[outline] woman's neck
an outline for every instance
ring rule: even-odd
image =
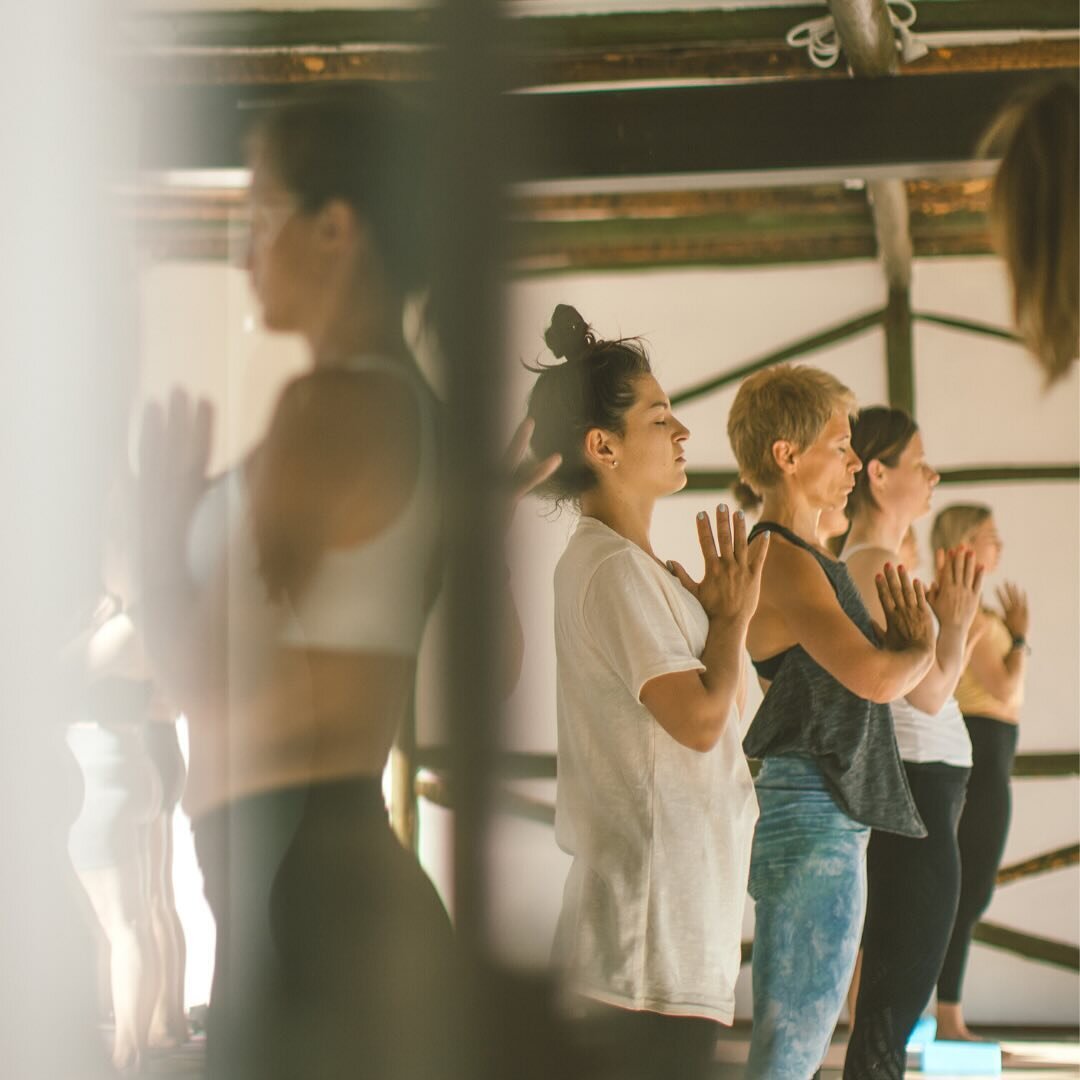
[[[761,516],[761,520],[775,523],[786,528],[811,545],[818,546],[818,532],[821,508],[812,506],[800,492],[778,485],[765,493]]]
[[[601,485],[581,497],[581,512],[585,515],[597,519],[617,533],[638,546],[655,559],[650,537],[652,516],[656,498],[635,498],[630,494]]]
[[[339,366],[356,356],[371,355],[402,359],[410,355],[403,333],[403,302],[369,279],[362,290],[348,290],[336,301],[329,295],[326,310],[314,314],[306,333],[316,369],[327,369]]]
[[[894,553],[898,552],[911,521],[887,510],[870,507],[860,510],[853,519],[851,529],[844,547],[849,550],[857,546],[880,548]]]

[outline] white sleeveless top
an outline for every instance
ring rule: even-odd
[[[347,363],[347,371],[388,373],[407,380],[413,387],[419,407],[420,450],[414,490],[407,505],[384,531],[357,546],[325,552],[296,606],[271,604],[258,570],[248,493],[242,465],[223,474],[206,492],[194,516],[188,542],[189,569],[197,582],[204,582],[224,555],[230,563],[230,612],[258,619],[257,612],[273,613],[280,643],[301,648],[416,655],[428,613],[427,572],[439,536],[438,453],[438,402],[417,369],[400,362],[377,357],[359,357]]]
[[[890,703],[897,743],[902,760],[914,763],[938,762],[959,767],[970,767],[973,761],[970,737],[955,696],[950,695],[936,716],[926,713],[912,705],[906,698],[899,698]],[[841,554],[845,563],[851,555],[870,545],[857,545]],[[936,633],[940,632],[940,624],[932,613]]]

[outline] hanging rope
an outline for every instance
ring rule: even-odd
[[[807,20],[790,29],[786,36],[786,43],[793,48],[806,48],[811,61],[817,68],[826,69],[835,65],[841,52],[841,44],[836,31],[833,16],[828,16]],[[927,55],[928,47],[909,30],[916,20],[917,14],[913,0],[887,0],[889,16],[897,35],[896,46],[906,63]]]

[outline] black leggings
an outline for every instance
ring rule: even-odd
[[[598,1075],[613,1080],[704,1080],[714,1059],[719,1026],[717,1022],[703,1017],[669,1015],[604,1006],[591,1016],[587,1024],[596,1059],[605,1065]]]
[[[861,978],[854,1025],[847,1050],[843,1075],[846,1080],[900,1080],[904,1073],[907,1041],[933,990],[954,922],[960,886],[960,861],[957,842],[957,830],[970,769],[939,763],[903,763],[916,805],[929,834],[920,840],[875,830],[871,834],[867,857],[868,892]]]
[[[957,1003],[961,1000],[963,979],[974,928],[991,901],[1005,846],[1011,815],[1010,777],[1018,738],[1018,725],[982,716],[965,716],[973,750],[973,766],[966,803],[959,827],[959,842],[962,872],[960,897],[954,928],[938,981],[938,1002]]]
[[[452,1059],[448,1043],[453,985],[453,946],[449,921],[432,884],[389,829],[378,780],[366,779],[313,785],[244,798],[195,822],[195,838],[206,894],[217,925],[215,968],[207,1031],[207,1080],[375,1080],[440,1076]]]

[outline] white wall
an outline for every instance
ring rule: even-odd
[[[543,357],[542,331],[556,302],[572,302],[604,334],[646,335],[661,384],[672,391],[883,303],[880,275],[874,263],[861,262],[819,267],[723,271],[698,270],[548,277],[514,283],[507,288],[508,320],[505,349],[518,414],[505,418],[507,432],[519,416],[532,378],[518,363]],[[297,341],[269,339],[258,327],[243,275],[215,264],[155,266],[144,275],[143,336],[145,389],[158,393],[177,381],[207,394],[218,404],[220,421],[214,460],[219,467],[236,458],[265,424],[280,384],[303,363]],[[931,458],[939,467],[1026,462],[1075,462],[1079,455],[1077,373],[1045,395],[1034,367],[1016,346],[920,324],[915,334],[917,410]],[[993,504],[1006,545],[1002,573],[1029,588],[1035,618],[1028,698],[1020,739],[1020,751],[1076,749],[1078,742],[1078,492],[1075,483],[955,486],[938,492],[938,506],[951,499],[976,499]],[[509,748],[546,752],[556,749],[551,574],[573,522],[569,513],[552,521],[534,501],[521,508],[512,535],[512,572],[529,644],[521,681],[508,706],[503,739]],[[494,937],[504,958],[529,967],[545,965],[568,861],[545,826],[500,817],[493,840]],[[976,1021],[1074,1024],[1080,1004],[1075,977],[976,946],[968,983],[969,1014]],[[914,307],[1008,325],[1006,295],[998,263],[990,259],[951,259],[917,264],[913,291]],[[1010,862],[1077,840],[1079,784],[1070,780],[1016,782],[1014,822],[1005,859]],[[1076,943],[1080,874],[1074,869],[1002,888],[987,917],[1011,927]],[[864,404],[884,401],[883,340],[876,330],[812,357],[850,385]],[[732,389],[680,411],[693,432],[687,452],[692,469],[734,465],[724,430]],[[653,532],[658,552],[697,567],[693,512],[722,495],[676,495],[659,507]],[[449,899],[449,815],[422,803],[422,858]],[[437,659],[429,650],[421,694],[422,726],[430,734],[438,729]],[[203,949],[207,948],[205,913],[193,906],[186,916]],[[746,971],[739,987],[739,1016],[750,1015]],[[541,799],[553,798],[553,783],[520,785]],[[206,1000],[194,985],[190,1000]]]

